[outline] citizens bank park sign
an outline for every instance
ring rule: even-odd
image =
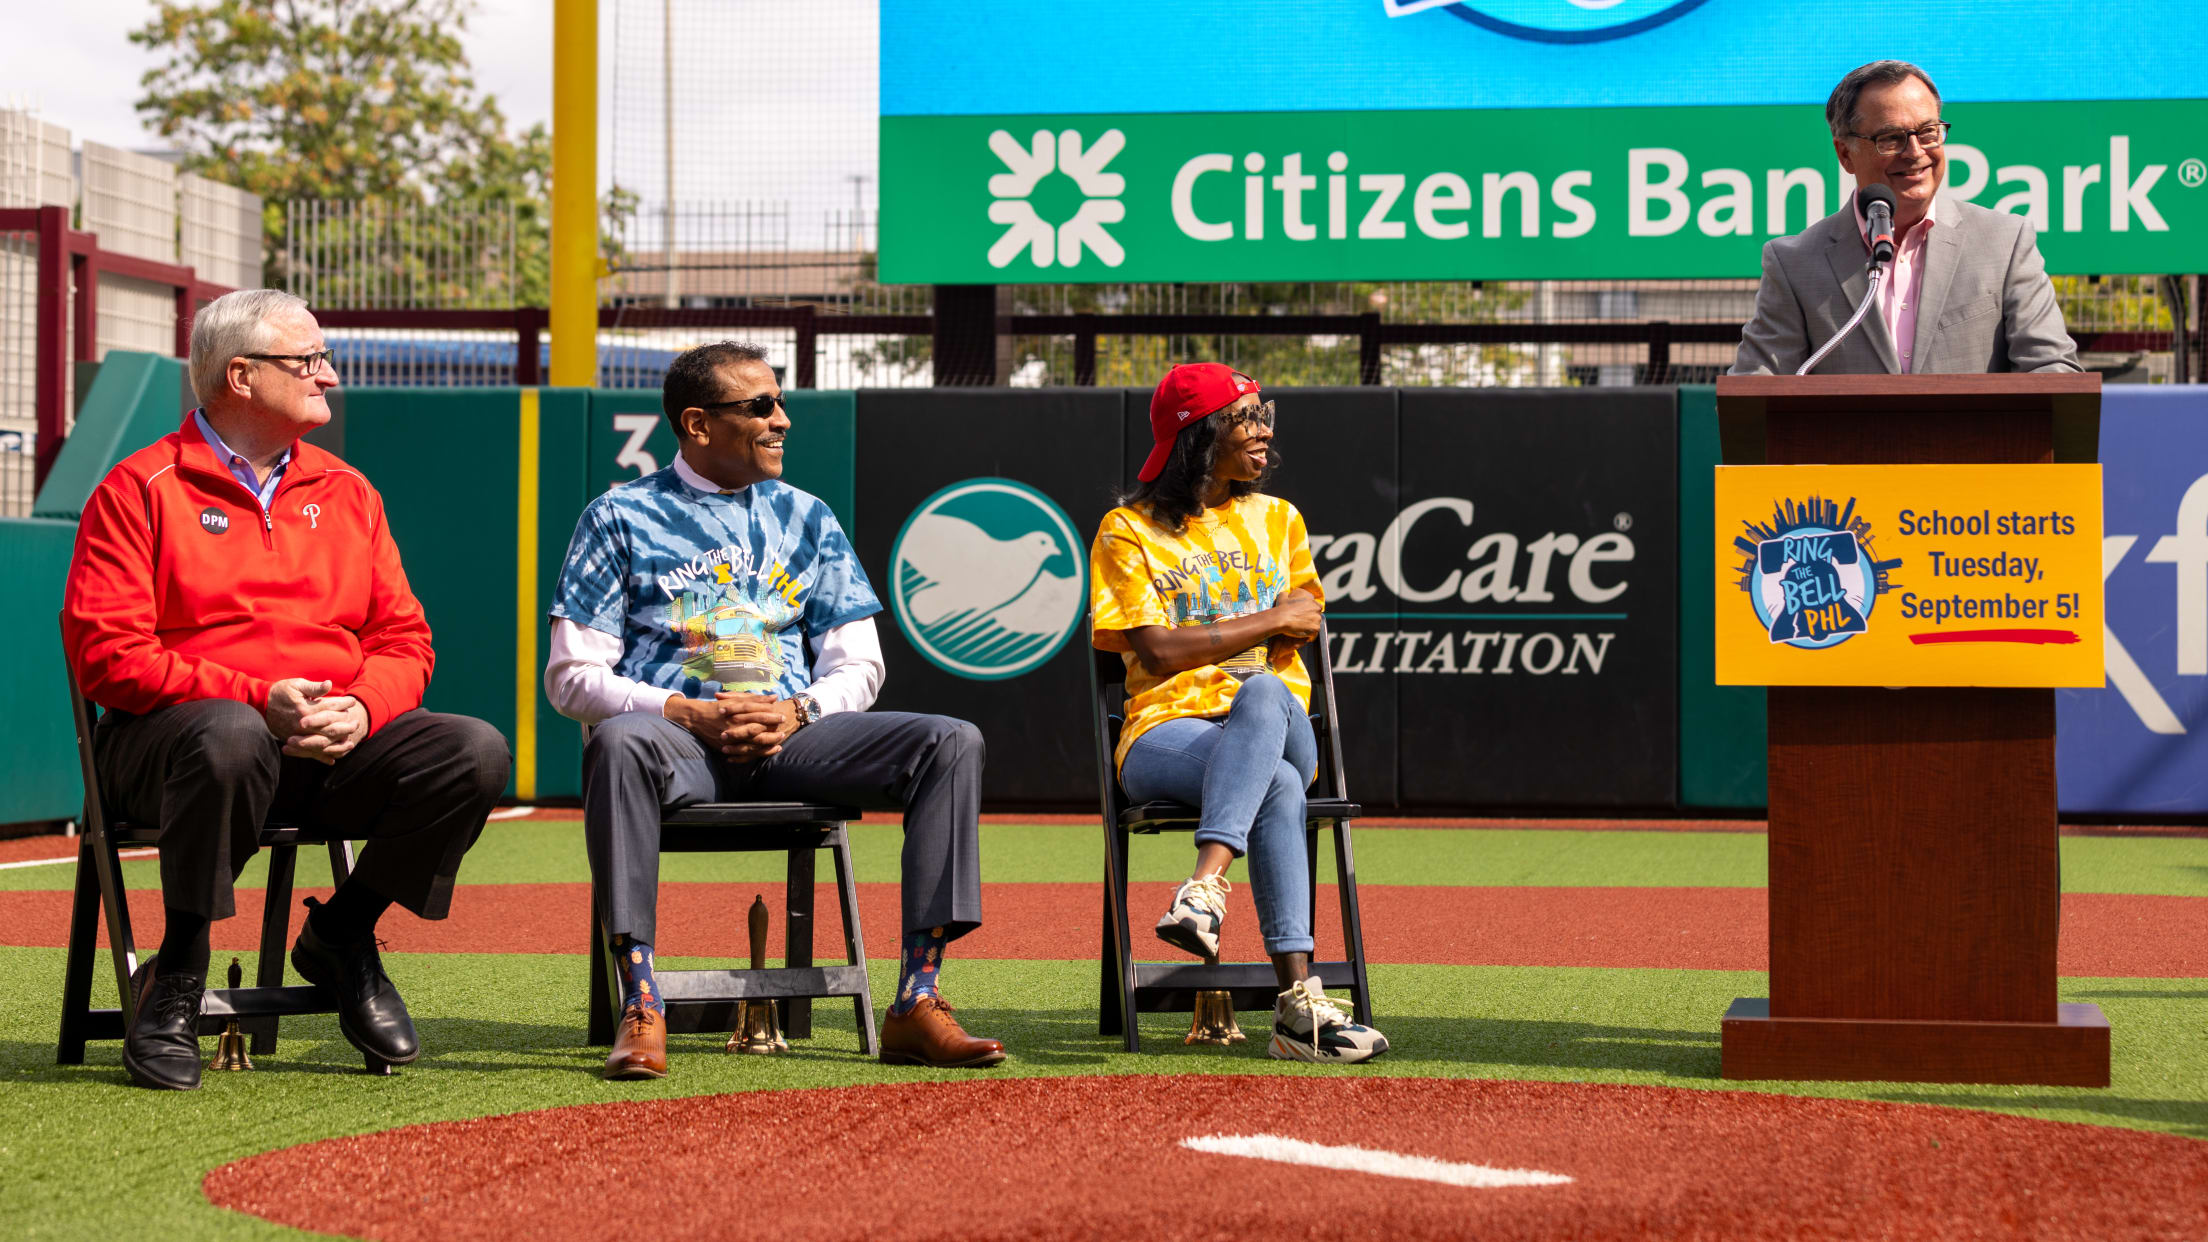
[[[1855,183],[1836,163],[1821,106],[1848,67],[1889,55],[1919,62],[1946,92],[1950,196],[2030,218],[2054,272],[2157,273],[2208,269],[2208,38],[2189,7],[2161,2],[2098,8],[2077,40],[2053,37],[2075,7],[2042,0],[1976,6],[1873,43],[1788,33],[1855,28],[1842,4],[1556,0],[1448,3],[1360,0],[1038,9],[1004,0],[951,5],[928,0],[883,8],[880,275],[889,282],[966,283],[1725,277],[1756,276],[1762,242],[1798,231],[1847,202]],[[2115,48],[2109,29],[2134,32]]]

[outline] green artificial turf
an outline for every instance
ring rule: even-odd
[[[1480,886],[1681,886],[1760,887],[1765,883],[1765,837],[1755,833],[1359,828],[1354,835],[1361,884]],[[2208,841],[2196,838],[2066,837],[2060,840],[2065,891],[2208,896]],[[517,821],[494,822],[469,855],[460,877],[464,883],[579,883],[589,877],[579,821]],[[1088,826],[984,825],[982,856],[984,882],[1096,882],[1102,873],[1102,833]],[[668,855],[661,875],[666,881],[765,882],[782,878],[782,860],[771,854]],[[1130,877],[1140,882],[1185,879],[1193,851],[1186,834],[1134,839]],[[893,826],[858,826],[851,830],[855,867],[861,880],[894,880],[903,834]],[[0,891],[68,888],[70,865],[0,870]],[[301,852],[299,885],[328,884],[327,859],[312,849]],[[151,859],[124,863],[125,883],[134,889],[159,886]],[[239,883],[254,888],[265,882],[263,860],[255,859]],[[1331,841],[1321,842],[1321,881],[1333,880]]]
[[[892,1068],[859,1058],[848,1006],[821,1004],[814,1038],[783,1058],[725,1056],[715,1035],[676,1036],[667,1081],[608,1084],[596,1075],[603,1052],[584,1046],[582,959],[562,956],[403,955],[389,961],[414,1010],[426,1055],[393,1078],[367,1078],[328,1016],[287,1020],[283,1044],[250,1074],[210,1074],[197,1094],[152,1093],[127,1085],[114,1043],[94,1044],[84,1067],[55,1067],[52,1038],[62,952],[44,949],[0,949],[0,1166],[8,1171],[0,1196],[9,1235],[26,1238],[160,1237],[168,1240],[302,1236],[207,1205],[199,1188],[206,1171],[259,1151],[401,1125],[594,1102],[742,1091],[969,1078],[971,1073]],[[1638,970],[1375,966],[1376,1020],[1395,1050],[1370,1066],[1336,1069],[1269,1061],[1260,1036],[1234,1050],[1182,1046],[1183,1019],[1150,1015],[1139,1054],[1096,1034],[1093,963],[952,961],[944,980],[970,1030],[1004,1039],[1015,1058],[992,1076],[1201,1072],[1412,1075],[1648,1084],[1955,1105],[2208,1138],[2208,987],[2197,980],[2064,980],[2063,998],[2101,1003],[2115,1030],[2114,1084],[2106,1090],[1876,1084],[1737,1084],[1718,1081],[1717,1019],[1733,996],[1763,994],[1761,974]],[[895,963],[871,962],[877,1007],[887,1002]]]
[[[586,962],[580,955],[393,955],[389,967],[409,998],[427,1053],[394,1079],[367,1078],[328,1016],[288,1020],[283,1046],[249,1075],[210,1075],[200,1093],[173,1096],[129,1087],[114,1043],[94,1044],[83,1067],[53,1065],[62,950],[0,947],[0,1234],[29,1238],[257,1238],[300,1234],[212,1208],[199,1191],[206,1171],[243,1156],[322,1138],[427,1122],[590,1102],[767,1089],[891,1083],[969,1075],[884,1067],[858,1057],[848,1006],[819,1005],[816,1038],[781,1059],[723,1056],[718,1036],[676,1037],[673,1077],[661,1083],[606,1083],[596,1075],[603,1053],[582,1044]],[[1395,1050],[1373,1065],[1337,1070],[1269,1061],[1260,1035],[1239,1049],[1187,1048],[1178,1041],[1186,1020],[1152,1014],[1139,1055],[1095,1034],[1095,963],[954,960],[944,982],[971,1030],[1005,1039],[1015,1058],[994,1075],[1199,1072],[1420,1075],[1656,1084],[1966,1106],[2047,1119],[2157,1130],[2208,1140],[2208,979],[2063,979],[2062,999],[2099,1003],[2113,1025],[2115,1082],[2108,1090],[1896,1084],[1738,1084],[1718,1080],[1718,1019],[1733,997],[1766,994],[1762,974],[1689,971],[1375,965],[1376,1018]],[[1363,828],[1356,836],[1364,884],[1754,886],[1763,883],[1764,838],[1759,834]],[[2068,891],[2208,896],[2208,840],[2064,837],[2063,882]],[[463,884],[581,882],[587,878],[579,822],[493,823],[461,873]],[[1095,884],[1101,843],[1094,827],[985,826],[985,880]],[[782,877],[776,855],[681,855],[666,859],[666,880],[772,882]],[[852,835],[861,879],[894,881],[901,836],[894,827],[860,827]],[[1186,874],[1187,837],[1137,840],[1134,878],[1166,881]],[[67,888],[70,866],[0,870],[0,890]],[[894,961],[872,962],[878,1012],[895,983]],[[327,883],[326,863],[315,850],[302,853],[300,884]],[[125,864],[133,888],[157,885],[153,863]],[[112,1005],[112,984],[103,958],[94,992]],[[241,882],[258,886],[265,871],[257,859]]]

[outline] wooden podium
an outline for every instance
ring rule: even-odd
[[[2104,1086],[2109,1082],[2109,1028],[2097,1005],[2058,1003],[2056,960],[2060,897],[2052,689],[1773,687],[1769,689],[1769,998],[1737,998],[1721,1022],[1722,1076],[1730,1079],[1879,1080]],[[2031,463],[2097,460],[2100,377],[2069,373],[2014,375],[1741,376],[1718,379],[1717,397],[1726,464]]]

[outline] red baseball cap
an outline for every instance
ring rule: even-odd
[[[1150,418],[1155,445],[1138,472],[1138,480],[1151,481],[1163,470],[1179,431],[1191,423],[1234,403],[1246,394],[1262,390],[1259,382],[1219,363],[1196,363],[1174,366],[1159,384],[1151,401]]]

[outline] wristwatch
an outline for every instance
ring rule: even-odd
[[[799,728],[816,722],[821,718],[822,712],[816,700],[808,693],[800,692],[791,696]]]

